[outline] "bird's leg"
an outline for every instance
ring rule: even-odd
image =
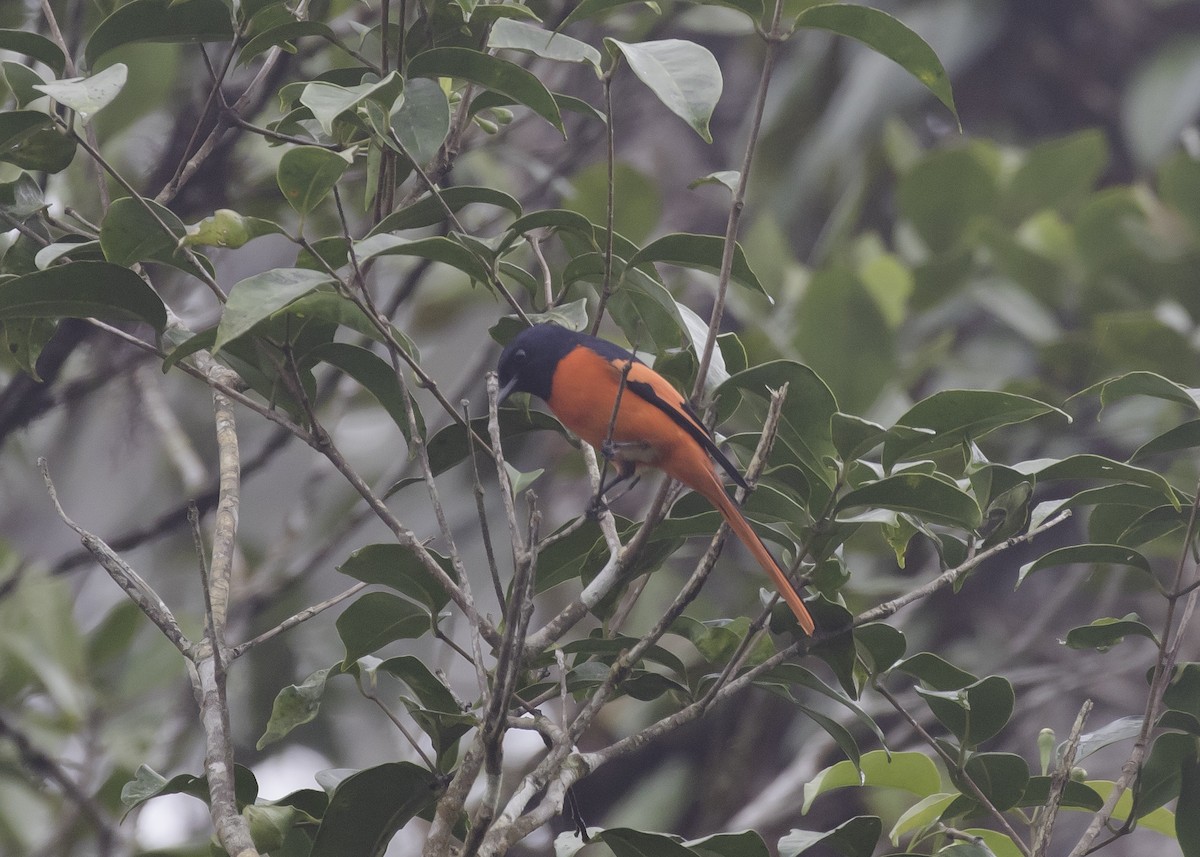
[[[607,467],[602,471],[599,489],[589,505],[587,512],[588,517],[594,519],[603,511],[609,507],[604,494],[627,480],[632,480],[621,493],[613,497],[613,501],[628,492],[640,479],[635,463],[619,457],[620,449],[626,444],[619,444],[607,439],[602,445],[601,453],[606,463],[612,463],[617,477],[606,484]]]

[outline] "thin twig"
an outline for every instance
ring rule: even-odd
[[[614,245],[615,173],[615,139],[612,94],[613,79],[619,66],[619,58],[614,58],[612,67],[603,75],[603,86],[606,126],[607,187],[606,192],[606,224],[607,232],[604,253],[603,281],[600,296],[595,313],[591,334],[596,335],[599,330],[607,304],[613,292],[612,274]]]
[[[340,593],[321,602],[303,609],[277,625],[253,638],[235,646],[229,649],[228,657],[231,661],[236,659],[255,646],[268,641],[354,596],[369,584],[359,582]]]
[[[1043,813],[1035,828],[1035,834],[1031,857],[1044,857],[1048,852],[1053,830],[1065,791],[1066,785],[1070,778],[1082,732],[1093,706],[1091,699],[1086,698],[1075,720],[1058,762],[1051,776],[1050,792],[1046,802],[1043,806]]]

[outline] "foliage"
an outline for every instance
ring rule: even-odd
[[[693,39],[656,37],[675,9],[588,0],[554,14],[537,4],[448,2],[390,7],[210,0],[133,0],[81,12],[64,42],[45,18],[0,33],[6,100],[0,118],[0,217],[11,228],[0,264],[0,326],[10,378],[69,379],[54,349],[134,350],[190,403],[213,396],[220,481],[187,483],[174,496],[204,495],[191,510],[205,603],[192,606],[173,584],[197,566],[184,552],[137,572],[130,551],[187,522],[182,509],[135,533],[105,540],[71,520],[72,494],[42,473],[59,514],[130,599],[94,618],[62,578],[6,547],[0,602],[0,841],[11,851],[140,849],[118,819],[174,794],[208,803],[218,846],[230,854],[382,854],[397,835],[419,837],[426,854],[502,854],[553,826],[564,854],[601,842],[615,854],[876,854],[1046,854],[1060,809],[1090,814],[1075,854],[1133,833],[1200,855],[1200,666],[1179,656],[1194,599],[1200,363],[1194,330],[1200,164],[1182,153],[1164,160],[1149,186],[1100,185],[1111,154],[1104,135],[1086,131],[1019,150],[976,138],[927,147],[895,121],[880,152],[894,186],[895,225],[846,230],[809,269],[783,250],[769,215],[740,228],[771,71],[785,43],[810,30],[852,38],[899,65],[958,119],[945,70],[928,44],[897,19],[864,5],[719,2],[761,53],[762,83],[738,111],[750,143],[739,155],[716,122],[725,73],[716,53]],[[699,498],[662,486],[650,502],[586,515],[586,490],[562,499],[568,464],[553,468],[547,437],[567,433],[548,415],[485,401],[477,377],[501,344],[537,320],[599,330],[636,347],[665,375],[703,400],[754,484],[745,513],[806,588],[819,633],[806,639],[786,611],[723,582],[720,601],[696,598],[723,547],[718,515]],[[658,832],[670,817],[589,828],[588,782],[641,749],[722,717],[733,702],[782,705],[829,748],[812,754],[802,804],[763,828],[815,822],[781,836],[757,829],[688,838]],[[1032,689],[941,642],[921,604],[999,610],[1005,629],[1022,621],[988,585],[999,575],[1040,593],[1070,566],[1134,572],[1120,579],[1139,607],[1029,631],[1064,638],[1062,668]],[[626,116],[612,89],[637,83],[665,133],[722,146],[723,169],[692,177],[728,225],[663,232],[657,209],[667,190],[617,156]],[[372,743],[361,769],[325,771],[278,799],[262,798],[254,772],[232,760],[293,742],[331,724],[327,708],[350,689],[379,707],[407,744],[399,753]],[[1123,653],[1149,684],[1097,727],[1088,701],[1060,744],[1029,698]],[[269,552],[270,535],[238,525],[243,486],[287,445],[323,466],[297,491],[300,522]],[[155,730],[172,710],[166,677],[187,675],[195,695],[189,756],[164,753]],[[296,634],[342,605],[315,663],[270,667],[268,641]],[[162,110],[179,123],[159,169],[142,161],[134,141]],[[349,449],[348,412],[385,426],[387,466]],[[181,475],[191,442],[152,391],[138,405],[168,438]],[[198,74],[204,109],[172,112],[160,77]],[[665,569],[694,536],[712,537],[681,595]],[[319,599],[297,585],[336,556],[349,586]],[[255,669],[271,683],[272,710],[255,712],[236,677]],[[467,363],[446,341],[471,341],[466,407],[448,379]],[[588,134],[604,143],[599,168],[566,158]],[[1085,778],[1077,763],[1118,747],[1107,778]],[[278,434],[255,458],[239,452],[249,425]],[[526,766],[508,759],[521,732],[545,745]],[[852,790],[851,815],[826,810],[833,790]],[[368,537],[356,525],[370,515],[381,528]],[[79,752],[103,775],[74,770]],[[595,194],[558,192],[567,179]],[[72,820],[43,835],[57,812]]]

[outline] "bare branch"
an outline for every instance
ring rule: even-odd
[[[366,587],[367,583],[359,582],[340,593],[330,598],[302,610],[272,628],[245,642],[233,647],[229,651],[228,656],[231,661],[239,657],[252,648],[279,635],[352,597]]]
[[[1058,763],[1052,773],[1050,791],[1042,815],[1035,828],[1035,837],[1031,853],[1032,857],[1043,857],[1047,854],[1053,830],[1065,791],[1066,784],[1070,778],[1082,732],[1093,706],[1092,700],[1086,699],[1083,704],[1075,720]]]

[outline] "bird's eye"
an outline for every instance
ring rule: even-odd
[[[515,361],[519,363],[524,363],[527,358],[527,352],[523,349],[518,349],[513,356]]]

